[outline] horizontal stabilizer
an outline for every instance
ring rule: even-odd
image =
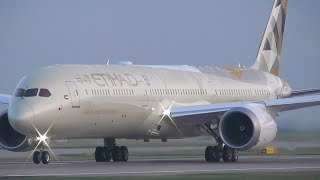
[[[295,90],[292,92],[290,97],[301,96],[311,95],[320,94],[320,89],[306,89],[302,90]]]

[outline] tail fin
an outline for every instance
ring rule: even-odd
[[[252,68],[258,70],[269,72],[277,76],[278,76],[279,72],[279,63],[280,59],[283,40],[284,31],[286,15],[288,0],[275,0],[272,11],[269,18],[268,23],[263,36],[260,46],[256,61]]]

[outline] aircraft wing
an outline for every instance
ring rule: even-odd
[[[215,104],[201,105],[185,106],[175,107],[171,108],[170,114],[171,116],[177,124],[186,125],[198,125],[202,124],[206,122],[211,122],[218,121],[222,116],[226,112],[231,109],[236,107],[240,107],[246,104],[251,103],[262,104],[269,109],[274,112],[290,111],[291,110],[303,108],[320,105],[320,95],[315,95],[313,96],[304,96],[276,99],[258,101],[246,102],[221,103]]]
[[[219,120],[224,113],[229,110],[233,108],[241,106],[244,102],[240,103],[238,102],[235,102],[231,103],[223,103],[211,104],[201,105],[183,106],[175,107],[171,108],[170,112],[170,116],[173,118],[176,123],[186,125],[198,125],[202,124],[206,122],[210,122]]]
[[[0,104],[9,104],[10,101],[12,96],[8,95],[0,94]]]

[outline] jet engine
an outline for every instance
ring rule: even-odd
[[[267,109],[263,105],[253,104],[249,104],[244,106],[231,109],[224,114],[221,119],[219,123],[219,133],[222,140],[226,145],[230,147],[238,150],[242,150],[257,149],[263,147],[267,145],[275,138],[277,131],[277,125],[275,122],[273,117],[269,114]]]
[[[36,146],[36,142],[34,138],[31,138],[24,135],[18,132],[14,129],[12,127],[9,122],[8,116],[8,112],[7,110],[5,111],[0,113],[0,147],[1,147],[7,150],[16,152],[23,151],[27,151],[31,150]]]

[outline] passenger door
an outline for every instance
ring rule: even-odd
[[[68,89],[71,100],[72,106],[72,108],[80,108],[80,97],[78,89],[75,82],[73,81],[66,81],[65,83]]]

